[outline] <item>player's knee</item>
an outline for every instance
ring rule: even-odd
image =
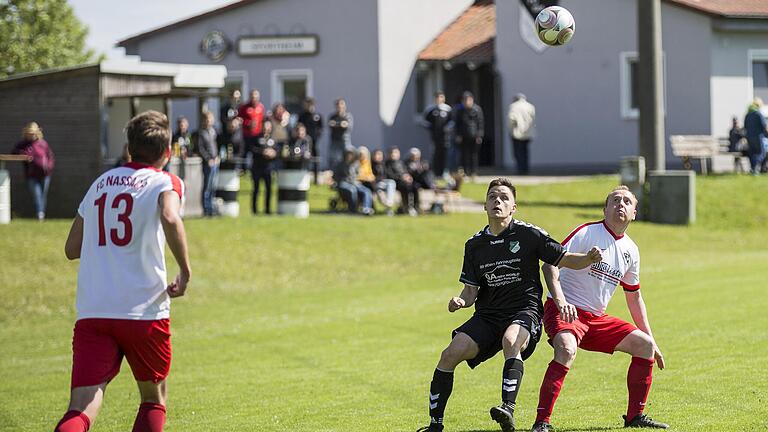
[[[554,346],[555,354],[558,359],[564,360],[569,362],[574,360],[576,356],[577,352],[577,348],[576,344],[571,341],[567,339],[560,338],[554,342]]]
[[[648,358],[652,357],[654,352],[654,348],[652,339],[644,333],[641,337],[637,338],[635,345],[635,353],[632,355]]]

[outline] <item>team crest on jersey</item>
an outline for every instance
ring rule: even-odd
[[[630,254],[628,252],[624,252],[623,254],[623,258],[624,258],[626,264],[629,265],[631,260]]]
[[[520,245],[518,241],[511,241],[509,244],[509,248],[510,252],[515,253],[517,253],[520,249]]]

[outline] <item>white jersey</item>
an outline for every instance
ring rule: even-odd
[[[560,269],[560,280],[565,300],[579,308],[598,315],[603,315],[610,300],[619,284],[627,291],[637,291],[640,287],[639,273],[640,267],[640,259],[638,247],[626,234],[617,235],[610,230],[604,221],[583,224],[568,235],[562,243],[566,251],[576,253],[586,253],[594,246],[599,247],[602,252],[603,260],[584,269],[576,270],[566,268]]]
[[[184,193],[184,183],[176,176],[144,164],[129,163],[122,167],[112,169],[101,175],[90,187],[78,209],[78,214],[84,219],[83,238],[78,279],[77,301],[78,319],[89,318],[105,318],[151,320],[169,318],[170,299],[166,292],[165,237],[160,220],[159,197],[162,192],[173,190],[182,198]]]

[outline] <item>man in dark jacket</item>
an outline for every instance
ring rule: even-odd
[[[751,169],[753,175],[759,175],[761,167],[764,162],[765,151],[763,141],[767,138],[766,120],[761,111],[763,101],[759,98],[755,98],[753,102],[748,108],[748,112],[745,117],[744,122],[744,129],[748,144],[749,157],[750,161]]]
[[[424,114],[425,123],[430,132],[430,134],[433,144],[433,163],[432,165],[434,174],[438,177],[442,177],[445,169],[447,148],[446,131],[447,126],[451,119],[451,107],[445,103],[445,95],[442,91],[438,91],[435,96],[435,104],[427,108]]]
[[[216,178],[218,173],[219,161],[219,153],[217,141],[217,133],[213,126],[214,122],[214,117],[212,113],[206,111],[202,118],[202,123],[200,128],[196,134],[197,142],[196,147],[202,159],[203,179],[203,186],[202,203],[205,216],[213,216],[215,213],[213,202],[215,192]]]
[[[461,109],[457,111],[455,115],[456,129],[456,140],[461,149],[462,161],[462,165],[466,174],[474,177],[477,175],[478,167],[478,154],[484,138],[484,119],[482,110],[480,106],[475,104],[472,92],[465,92],[462,99],[463,103]]]
[[[303,111],[299,114],[298,122],[304,125],[306,129],[307,135],[311,140],[312,145],[309,149],[310,153],[314,159],[313,168],[315,183],[316,185],[318,182],[319,160],[320,154],[318,150],[319,144],[319,139],[322,133],[323,123],[322,117],[316,110],[315,102],[313,98],[305,98],[303,105]]]

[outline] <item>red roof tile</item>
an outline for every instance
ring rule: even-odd
[[[434,61],[452,60],[457,61],[490,61],[494,55],[494,42],[496,34],[496,8],[492,0],[478,0],[471,6],[428,45],[419,55],[419,60]]]
[[[687,7],[713,15],[725,17],[750,18],[768,18],[768,0],[666,0],[672,3]]]

